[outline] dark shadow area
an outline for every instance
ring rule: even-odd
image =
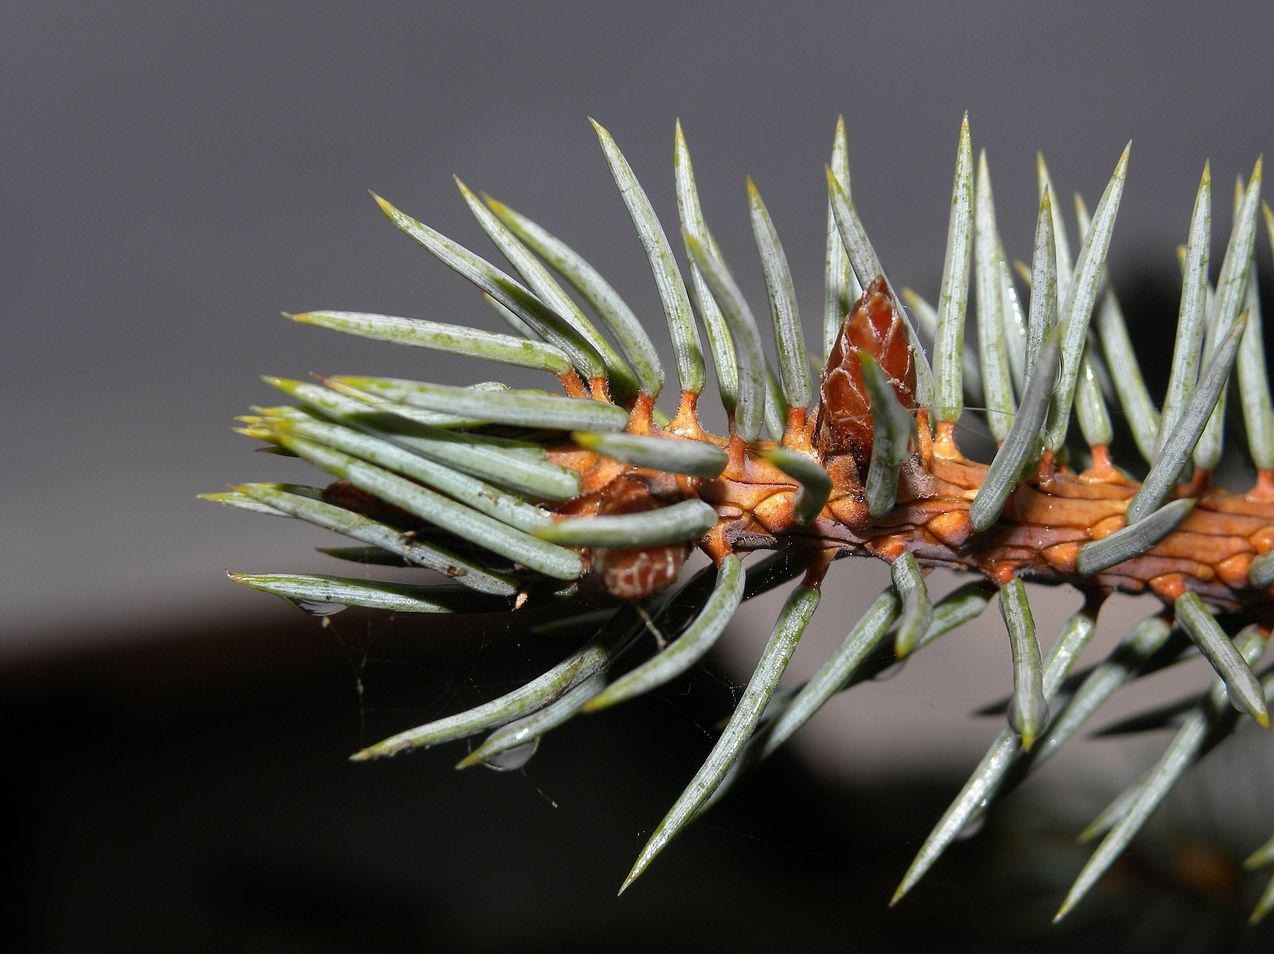
[[[490,695],[560,657],[563,639],[533,640],[496,626],[455,627],[416,617],[375,626],[351,611],[327,626],[297,614],[264,613],[261,627],[144,643],[142,648],[6,673],[0,710],[18,749],[5,790],[7,892],[3,904],[8,950],[41,952],[514,950],[519,951],[648,950],[707,943],[719,950],[1018,950],[1028,939],[1032,950],[1268,951],[1274,934],[1244,928],[1252,887],[1230,859],[1186,841],[1141,844],[1065,926],[1049,928],[1050,914],[1084,856],[1071,844],[1073,829],[1012,798],[978,836],[956,845],[919,890],[894,911],[885,903],[914,851],[961,781],[956,778],[900,778],[854,790],[835,790],[780,754],[674,845],[622,899],[614,892],[651,826],[676,796],[706,752],[711,726],[730,704],[731,686],[703,670],[651,699],[571,723],[553,735],[520,773],[452,772],[463,744],[378,764],[350,764],[346,757],[362,742]]]

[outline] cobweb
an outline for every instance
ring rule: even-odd
[[[353,610],[323,617],[321,624],[341,653],[357,711],[359,746],[488,701],[542,673],[585,642],[597,627],[573,632],[535,632],[536,625],[571,612],[565,607],[515,612],[442,616]],[[1074,873],[1073,849],[1059,842],[1059,830],[1077,831],[1109,792],[1081,805],[1060,805],[1038,786],[993,812],[986,830],[970,831],[965,841],[982,847],[959,850],[995,856],[999,874],[942,867],[927,882],[956,896],[1019,899],[1040,888],[1038,870]],[[1253,847],[1253,829],[1268,824],[1266,794],[1274,782],[1274,762],[1252,750],[1263,739],[1247,739],[1242,745],[1221,747],[1219,754],[1191,774],[1135,847],[1132,858],[1149,857],[1182,839],[1183,832],[1237,851]],[[963,776],[944,780],[940,773],[926,782],[935,792],[899,794],[913,810],[897,814],[908,819],[891,852],[862,853],[846,840],[729,812],[711,814],[693,827],[759,856],[782,855],[793,861],[860,871],[873,882],[895,880]],[[632,817],[604,799],[563,784],[559,762],[544,770],[534,757],[513,771],[528,793],[564,818],[579,837],[638,844],[668,806],[657,785],[649,794],[641,816]],[[678,745],[685,749],[691,736],[704,754],[743,690],[739,659],[730,659],[719,649],[685,675],[633,705],[656,706],[684,731]],[[590,746],[614,742],[605,722],[616,713],[574,719],[591,724],[592,739],[584,739],[568,725],[555,731],[552,744],[588,757]],[[767,629],[779,591],[751,605],[723,637],[723,647],[737,628]],[[652,652],[666,635],[649,625],[636,646],[638,656]],[[480,736],[463,745],[449,744],[448,760],[454,761],[481,742]],[[910,694],[912,689],[892,679],[871,691]],[[829,614],[814,619],[816,628],[840,630]],[[847,811],[855,809],[860,792],[842,791]],[[753,632],[733,652],[741,658],[752,650]],[[367,579],[385,576],[384,567],[363,568]],[[1061,883],[1041,886],[1050,897],[1062,890]],[[930,742],[937,745],[949,726],[937,728]],[[661,771],[679,770],[682,764],[671,758]],[[951,718],[970,719],[968,711],[947,711]],[[1035,850],[1027,852],[1015,842],[1030,842]],[[632,758],[652,758],[645,747]],[[1062,858],[1045,866],[1043,856]],[[801,646],[818,656],[817,645]],[[988,738],[995,730],[980,722]],[[1118,635],[1106,630],[1104,643]],[[1002,843],[1014,831],[1008,850]]]

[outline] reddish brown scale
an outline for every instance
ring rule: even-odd
[[[599,574],[607,592],[619,599],[638,599],[662,590],[676,581],[693,546],[689,544],[672,544],[635,549],[594,548],[591,552],[592,570]],[[673,476],[633,470],[604,483],[596,492],[573,500],[570,514],[617,515],[646,512],[686,498],[685,490]]]
[[[1069,583],[1091,598],[1113,591],[1153,593],[1169,603],[1189,589],[1220,610],[1243,610],[1265,627],[1274,622],[1274,590],[1253,590],[1246,578],[1253,558],[1274,549],[1274,474],[1261,471],[1252,490],[1239,494],[1212,487],[1207,473],[1197,472],[1176,494],[1198,498],[1195,509],[1174,531],[1147,552],[1087,579],[1077,575],[1078,549],[1127,525],[1124,513],[1140,486],[1115,467],[1105,446],[1093,448],[1093,466],[1081,474],[1056,466],[1050,455],[1010,497],[999,522],[984,533],[974,533],[968,511],[988,468],[961,455],[950,423],[939,424],[931,439],[922,409],[918,451],[901,471],[895,509],[877,520],[869,519],[861,490],[873,438],[871,408],[861,371],[861,354],[875,356],[905,406],[914,408],[915,376],[907,327],[883,278],[871,283],[845,320],[821,382],[822,403],[813,422],[793,413],[782,444],[814,451],[832,478],[833,493],[816,521],[798,527],[792,505],[799,487],[760,455],[771,442],[745,443],[709,435],[698,424],[692,395],[685,395],[675,422],[663,433],[651,424],[649,402],[635,404],[630,431],[711,442],[727,450],[730,460],[720,477],[708,480],[653,473],[565,447],[551,456],[581,471],[586,493],[560,510],[564,514],[639,512],[694,495],[716,507],[721,520],[697,545],[713,559],[759,549],[796,549],[806,554],[812,583],[817,581],[834,555],[872,555],[890,562],[910,550],[922,565],[976,572],[1001,585],[1016,576],[1046,583]],[[593,558],[608,591],[623,598],[643,597],[674,582],[689,547],[659,547],[633,551],[594,551]]]
[[[668,545],[636,550],[598,550],[595,555],[602,565],[602,580],[607,592],[619,599],[628,600],[643,598],[666,588],[676,581],[692,547],[688,545]]]
[[[417,539],[430,539],[446,535],[444,531],[412,514],[380,499],[343,480],[337,480],[324,487],[321,496],[323,501],[396,528]],[[450,565],[441,571],[452,577],[462,576],[465,571],[458,566]]]
[[[915,373],[905,319],[894,309],[892,294],[882,276],[869,285],[844,322],[831,351],[821,384],[821,401],[815,425],[814,446],[822,460],[847,455],[855,461],[860,482],[865,479],[874,437],[870,397],[862,377],[861,356],[864,352],[876,359],[905,407],[915,408]]]
[[[407,531],[423,530],[427,526],[419,518],[360,489],[344,480],[337,480],[324,487],[321,496],[323,501],[361,515]]]

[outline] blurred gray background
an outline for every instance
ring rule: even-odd
[[[0,3],[0,713],[21,726],[29,764],[11,817],[33,818],[13,858],[37,858],[31,937],[61,938],[51,949],[152,950],[136,943],[154,925],[153,891],[168,901],[170,936],[228,950],[257,928],[197,933],[233,914],[235,925],[287,921],[294,871],[312,858],[319,881],[332,875],[335,907],[358,897],[379,914],[393,877],[405,924],[424,917],[416,905],[428,896],[463,932],[475,929],[459,900],[585,891],[597,925],[626,916],[639,934],[721,871],[723,854],[742,883],[777,862],[796,904],[812,892],[843,900],[840,878],[870,882],[869,911],[880,905],[927,826],[995,729],[965,714],[1002,691],[1009,681],[1008,649],[993,611],[984,626],[922,654],[898,677],[836,701],[797,741],[819,781],[758,782],[762,798],[797,800],[783,818],[842,818],[845,790],[881,774],[916,771],[922,783],[880,816],[855,807],[857,829],[907,833],[881,856],[833,824],[768,843],[759,819],[767,801],[666,865],[662,886],[616,907],[608,899],[622,862],[701,758],[711,724],[744,676],[777,610],[777,596],[758,605],[724,639],[725,655],[691,680],[710,704],[687,702],[679,690],[591,732],[590,749],[577,738],[536,758],[537,780],[472,781],[447,775],[455,751],[352,773],[341,760],[376,727],[400,728],[410,709],[436,714],[501,682],[479,672],[478,656],[528,661],[538,651],[491,623],[466,649],[446,630],[398,643],[417,661],[390,674],[366,648],[383,634],[359,619],[333,631],[225,580],[224,570],[328,570],[311,548],[330,541],[320,532],[195,501],[198,492],[305,473],[293,461],[253,454],[231,419],[272,396],[260,373],[303,377],[310,371],[403,375],[466,384],[491,373],[469,361],[376,345],[289,323],[278,314],[316,308],[364,310],[499,327],[472,288],[392,229],[365,194],[372,188],[442,231],[495,258],[469,217],[450,175],[531,215],[588,255],[663,338],[661,316],[649,274],[586,117],[611,129],[671,232],[673,118],[681,117],[693,154],[706,214],[754,305],[764,302],[743,194],[750,174],[765,195],[793,267],[809,340],[816,340],[821,307],[825,163],[837,114],[846,115],[856,202],[893,281],[934,297],[941,269],[955,139],[962,111],[970,111],[975,147],[987,149],[1011,256],[1027,257],[1035,209],[1034,151],[1044,150],[1063,196],[1080,190],[1092,204],[1129,137],[1135,142],[1110,265],[1154,381],[1170,336],[1181,242],[1200,171],[1209,156],[1215,177],[1214,256],[1229,228],[1229,183],[1274,142],[1269,3]],[[1219,774],[1243,797],[1199,789],[1175,809],[1247,851],[1252,831],[1268,831],[1268,761],[1251,758],[1252,738],[1226,755]],[[1085,820],[1162,746],[1161,738],[1078,748],[1035,796],[1066,791],[1068,824]],[[887,577],[882,567],[847,560],[792,671],[809,673]],[[416,846],[495,859],[512,883],[428,867]],[[974,913],[983,901],[979,867],[949,876],[947,896]],[[1148,606],[1128,599],[1104,613],[1103,650]],[[516,873],[559,852],[562,871],[529,888]],[[1044,633],[1075,603],[1065,592],[1040,598]],[[1174,692],[1158,677],[1111,715]],[[148,853],[114,884],[104,860]],[[333,909],[328,884],[303,897],[307,912]],[[420,818],[419,805],[452,806],[452,816]],[[115,837],[131,825],[154,829],[147,840]],[[168,870],[198,860],[216,876]],[[1197,686],[1201,665],[1167,681]],[[1031,925],[1043,926],[1048,899],[1031,909]],[[453,886],[431,895],[413,877]],[[112,947],[91,926],[117,927]]]

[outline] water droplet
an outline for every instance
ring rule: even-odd
[[[887,681],[897,676],[902,671],[906,664],[906,659],[895,661],[883,669],[873,677],[874,681]]]
[[[526,743],[514,747],[492,756],[483,761],[483,765],[495,771],[504,772],[515,771],[525,766],[536,752],[539,745],[538,737]]]
[[[301,599],[288,599],[287,602],[309,615],[321,618],[333,616],[347,609],[347,605],[343,604]]]
[[[968,840],[979,834],[985,827],[988,803],[984,798],[972,818],[964,825],[956,836],[956,840]]]

